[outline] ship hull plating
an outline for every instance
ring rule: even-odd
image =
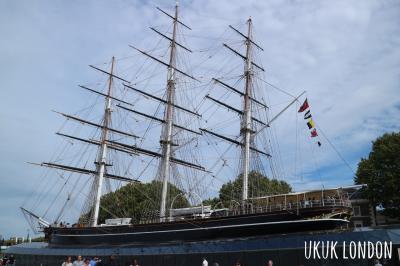
[[[306,219],[317,216],[315,214],[327,212],[324,208],[313,209],[313,208],[306,212],[299,214],[295,211],[290,212],[288,211],[264,214],[255,214],[210,218],[206,219],[190,220],[160,223],[116,226],[98,227],[70,228],[48,228],[45,232],[49,241],[50,246],[55,247],[69,246],[73,247],[86,246],[97,246],[120,245],[124,246],[157,243],[182,242],[248,237],[282,233],[329,230],[346,227],[348,222],[346,219]]]

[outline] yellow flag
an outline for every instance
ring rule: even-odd
[[[311,117],[307,123],[307,127],[308,125],[309,129],[311,129],[315,127],[314,121],[312,119]]]

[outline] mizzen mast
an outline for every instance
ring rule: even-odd
[[[109,130],[111,119],[111,93],[113,77],[114,63],[115,58],[112,57],[111,67],[108,84],[108,89],[107,96],[105,99],[105,107],[103,125],[102,130],[101,143],[98,156],[97,163],[96,172],[97,170],[97,175],[95,181],[95,185],[96,195],[95,199],[93,212],[91,218],[91,226],[96,227],[98,223],[99,212],[100,206],[100,202],[103,182],[106,170],[107,162],[107,144],[108,140]]]
[[[160,211],[160,220],[163,221],[165,220],[166,212],[166,206],[168,185],[170,170],[171,144],[172,146],[172,132],[173,122],[174,108],[175,86],[175,71],[176,57],[175,59],[176,51],[176,36],[178,16],[178,3],[176,3],[175,10],[175,16],[173,20],[173,30],[170,49],[170,54],[168,70],[167,93],[167,103],[164,118],[166,122],[163,127],[163,133],[160,142],[162,146],[162,152],[163,156],[161,162],[161,169],[162,189]]]
[[[239,141],[206,129],[201,129],[201,131],[241,147],[242,155],[242,175],[243,179],[242,194],[243,207],[248,199],[248,181],[250,169],[250,152],[255,152],[269,157],[271,156],[268,152],[264,152],[256,148],[254,141],[255,132],[252,127],[254,122],[260,126],[265,127],[269,127],[268,123],[252,116],[252,105],[254,104],[264,109],[269,107],[264,103],[255,98],[253,91],[253,78],[255,71],[255,67],[259,71],[266,71],[263,67],[253,62],[253,47],[263,50],[261,47],[252,40],[252,21],[250,17],[247,22],[247,34],[244,34],[229,24],[230,28],[245,39],[246,52],[243,54],[228,45],[224,42],[223,46],[237,56],[244,60],[244,87],[243,91],[232,86],[216,78],[212,78],[214,82],[242,97],[243,97],[243,109],[239,109],[231,106],[208,95],[205,98],[226,108],[239,114],[241,118],[240,125],[240,131],[241,141]]]
[[[245,78],[245,88],[243,105],[244,107],[241,126],[241,131],[243,142],[242,150],[243,156],[243,180],[242,199],[244,203],[248,198],[248,179],[250,163],[250,142],[252,131],[251,127],[252,123],[251,110],[251,103],[250,98],[252,94],[252,58],[251,60],[252,52],[252,44],[251,40],[252,30],[252,22],[250,17],[248,20],[248,31],[246,41],[246,51],[245,70],[244,74]]]

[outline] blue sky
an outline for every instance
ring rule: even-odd
[[[229,24],[242,25],[250,15],[255,23],[255,38],[266,49],[259,57],[267,71],[265,79],[295,95],[306,89],[315,121],[354,170],[361,156],[367,156],[371,146],[371,141],[385,132],[399,130],[400,100],[400,3],[396,1],[227,1],[197,0],[193,1],[181,1],[183,20],[193,27],[193,35],[206,36],[217,36],[227,29]],[[93,73],[86,65],[106,62],[114,55],[120,58],[133,54],[127,44],[144,44],[143,39],[153,36],[148,27],[167,23],[168,19],[161,15],[154,7],[159,6],[170,11],[174,5],[174,1],[135,1],[131,0],[105,1],[4,1],[0,2],[0,32],[2,36],[0,43],[0,89],[2,97],[0,143],[0,214],[0,234],[7,237],[14,235],[25,235],[28,226],[17,208],[25,201],[39,180],[40,170],[25,163],[29,161],[38,162],[46,160],[57,148],[58,142],[54,133],[62,123],[57,115],[49,110],[76,110],[85,106],[87,94],[81,91],[76,85],[95,77]],[[309,161],[304,160],[302,178],[295,176],[289,178],[296,191],[323,185],[328,186],[352,185],[353,174],[323,138],[323,149],[311,148],[316,152]],[[293,144],[292,137],[285,142],[285,136],[294,128],[283,119],[277,122],[277,134],[283,138],[280,146],[282,154],[290,154]],[[201,42],[188,38],[188,43],[199,46],[206,43]],[[277,103],[275,113],[283,106]],[[283,160],[291,160],[283,155]]]

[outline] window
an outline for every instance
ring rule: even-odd
[[[353,209],[353,216],[361,216],[361,213],[360,206],[354,206]]]
[[[357,230],[358,228],[360,231],[363,226],[363,222],[361,221],[354,221],[354,226]]]

